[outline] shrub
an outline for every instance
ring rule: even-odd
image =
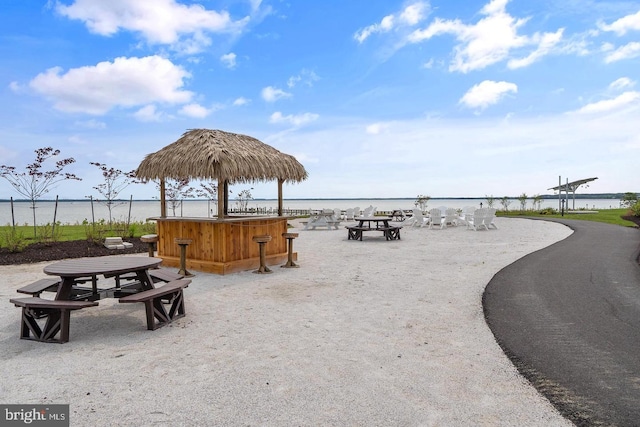
[[[144,234],[156,234],[156,222],[148,221],[147,221],[143,223],[140,223],[140,229],[143,235]]]
[[[62,225],[59,221],[54,224],[48,223],[46,225],[38,226],[37,229],[37,241],[44,243],[51,243],[60,241],[62,233],[60,226]]]
[[[94,223],[89,223],[88,219],[84,219],[82,223],[85,231],[86,239],[94,243],[99,243],[103,241],[107,233],[108,228],[106,223],[104,219]]]
[[[544,209],[537,212],[541,215],[551,215],[556,214],[556,210],[550,207]]]
[[[3,231],[1,236],[2,240],[2,246],[7,248],[10,252],[22,252],[27,245],[27,241],[22,231],[20,231],[13,227],[9,227]]]
[[[640,217],[640,201],[636,201],[633,205],[631,205],[630,209],[633,215],[637,217]]]

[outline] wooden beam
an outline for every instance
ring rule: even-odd
[[[225,182],[221,179],[219,177],[218,182],[218,214],[217,212],[218,219],[220,219],[224,218],[226,193],[225,192]]]
[[[165,190],[165,181],[164,179],[160,179],[160,193],[161,211],[161,215],[160,215],[162,218],[166,218],[166,202],[165,197],[166,199]]]
[[[284,180],[280,178],[278,180],[278,216],[283,216],[283,184]]]

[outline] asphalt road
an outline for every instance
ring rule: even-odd
[[[640,230],[636,229],[587,221],[557,220],[573,229],[574,233],[566,239],[522,258],[497,273],[486,288],[483,298],[485,317],[499,344],[524,376],[559,409],[564,416],[579,426],[640,426],[640,267],[637,260],[640,250]]]

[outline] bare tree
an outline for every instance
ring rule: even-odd
[[[109,225],[112,226],[112,208],[125,202],[117,201],[119,195],[128,185],[142,182],[135,178],[135,171],[124,172],[118,169],[96,162],[90,162],[90,164],[99,168],[102,172],[105,182],[93,187],[103,198],[103,200],[97,199],[98,202],[106,205],[109,213]]]
[[[195,190],[198,197],[205,197],[209,202],[214,201],[212,202],[217,203],[217,185],[211,182],[209,183],[200,183],[200,188]],[[208,205],[208,217],[211,213],[211,209]]]
[[[495,202],[495,199],[493,195],[489,195],[489,196],[486,195],[487,206],[488,208],[492,208]]]
[[[27,166],[25,172],[16,172],[16,167],[4,165],[0,166],[0,176],[6,179],[14,188],[18,193],[30,200],[33,216],[34,238],[36,237],[36,202],[53,187],[53,185],[63,180],[82,180],[74,174],[62,171],[65,167],[75,162],[74,158],[68,158],[56,161],[54,169],[47,171],[42,171],[43,164],[49,159],[56,157],[60,154],[60,150],[50,147],[35,149],[36,157],[35,161]]]
[[[183,199],[193,197],[194,189],[189,186],[189,178],[184,178],[182,179],[165,181],[165,199],[168,206],[172,211],[173,216],[176,216],[176,209],[180,207],[182,204]]]
[[[239,211],[242,212],[246,212],[247,210],[249,200],[253,200],[250,190],[253,190],[253,188],[249,188],[251,189],[247,189],[240,191],[236,197],[236,202],[238,206]]]

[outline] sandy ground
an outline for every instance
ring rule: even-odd
[[[473,232],[463,227],[433,230],[404,227],[401,241],[386,241],[372,233],[365,234],[365,241],[348,241],[346,229],[304,231],[295,223],[300,234],[294,243],[300,269],[275,268],[270,276],[245,272],[224,276],[199,273],[185,292],[188,316],[160,330],[146,331],[143,304],[120,304],[111,298],[72,314],[70,341],[63,345],[19,340],[19,310],[8,302],[17,288],[43,276],[43,264],[1,267],[0,300],[4,309],[0,311],[0,403],[70,403],[71,425],[78,426],[427,426],[567,426],[571,425],[523,379],[500,349],[483,318],[480,296],[494,274],[520,257],[565,238],[572,232],[561,224],[537,221],[497,218],[498,230]]]

